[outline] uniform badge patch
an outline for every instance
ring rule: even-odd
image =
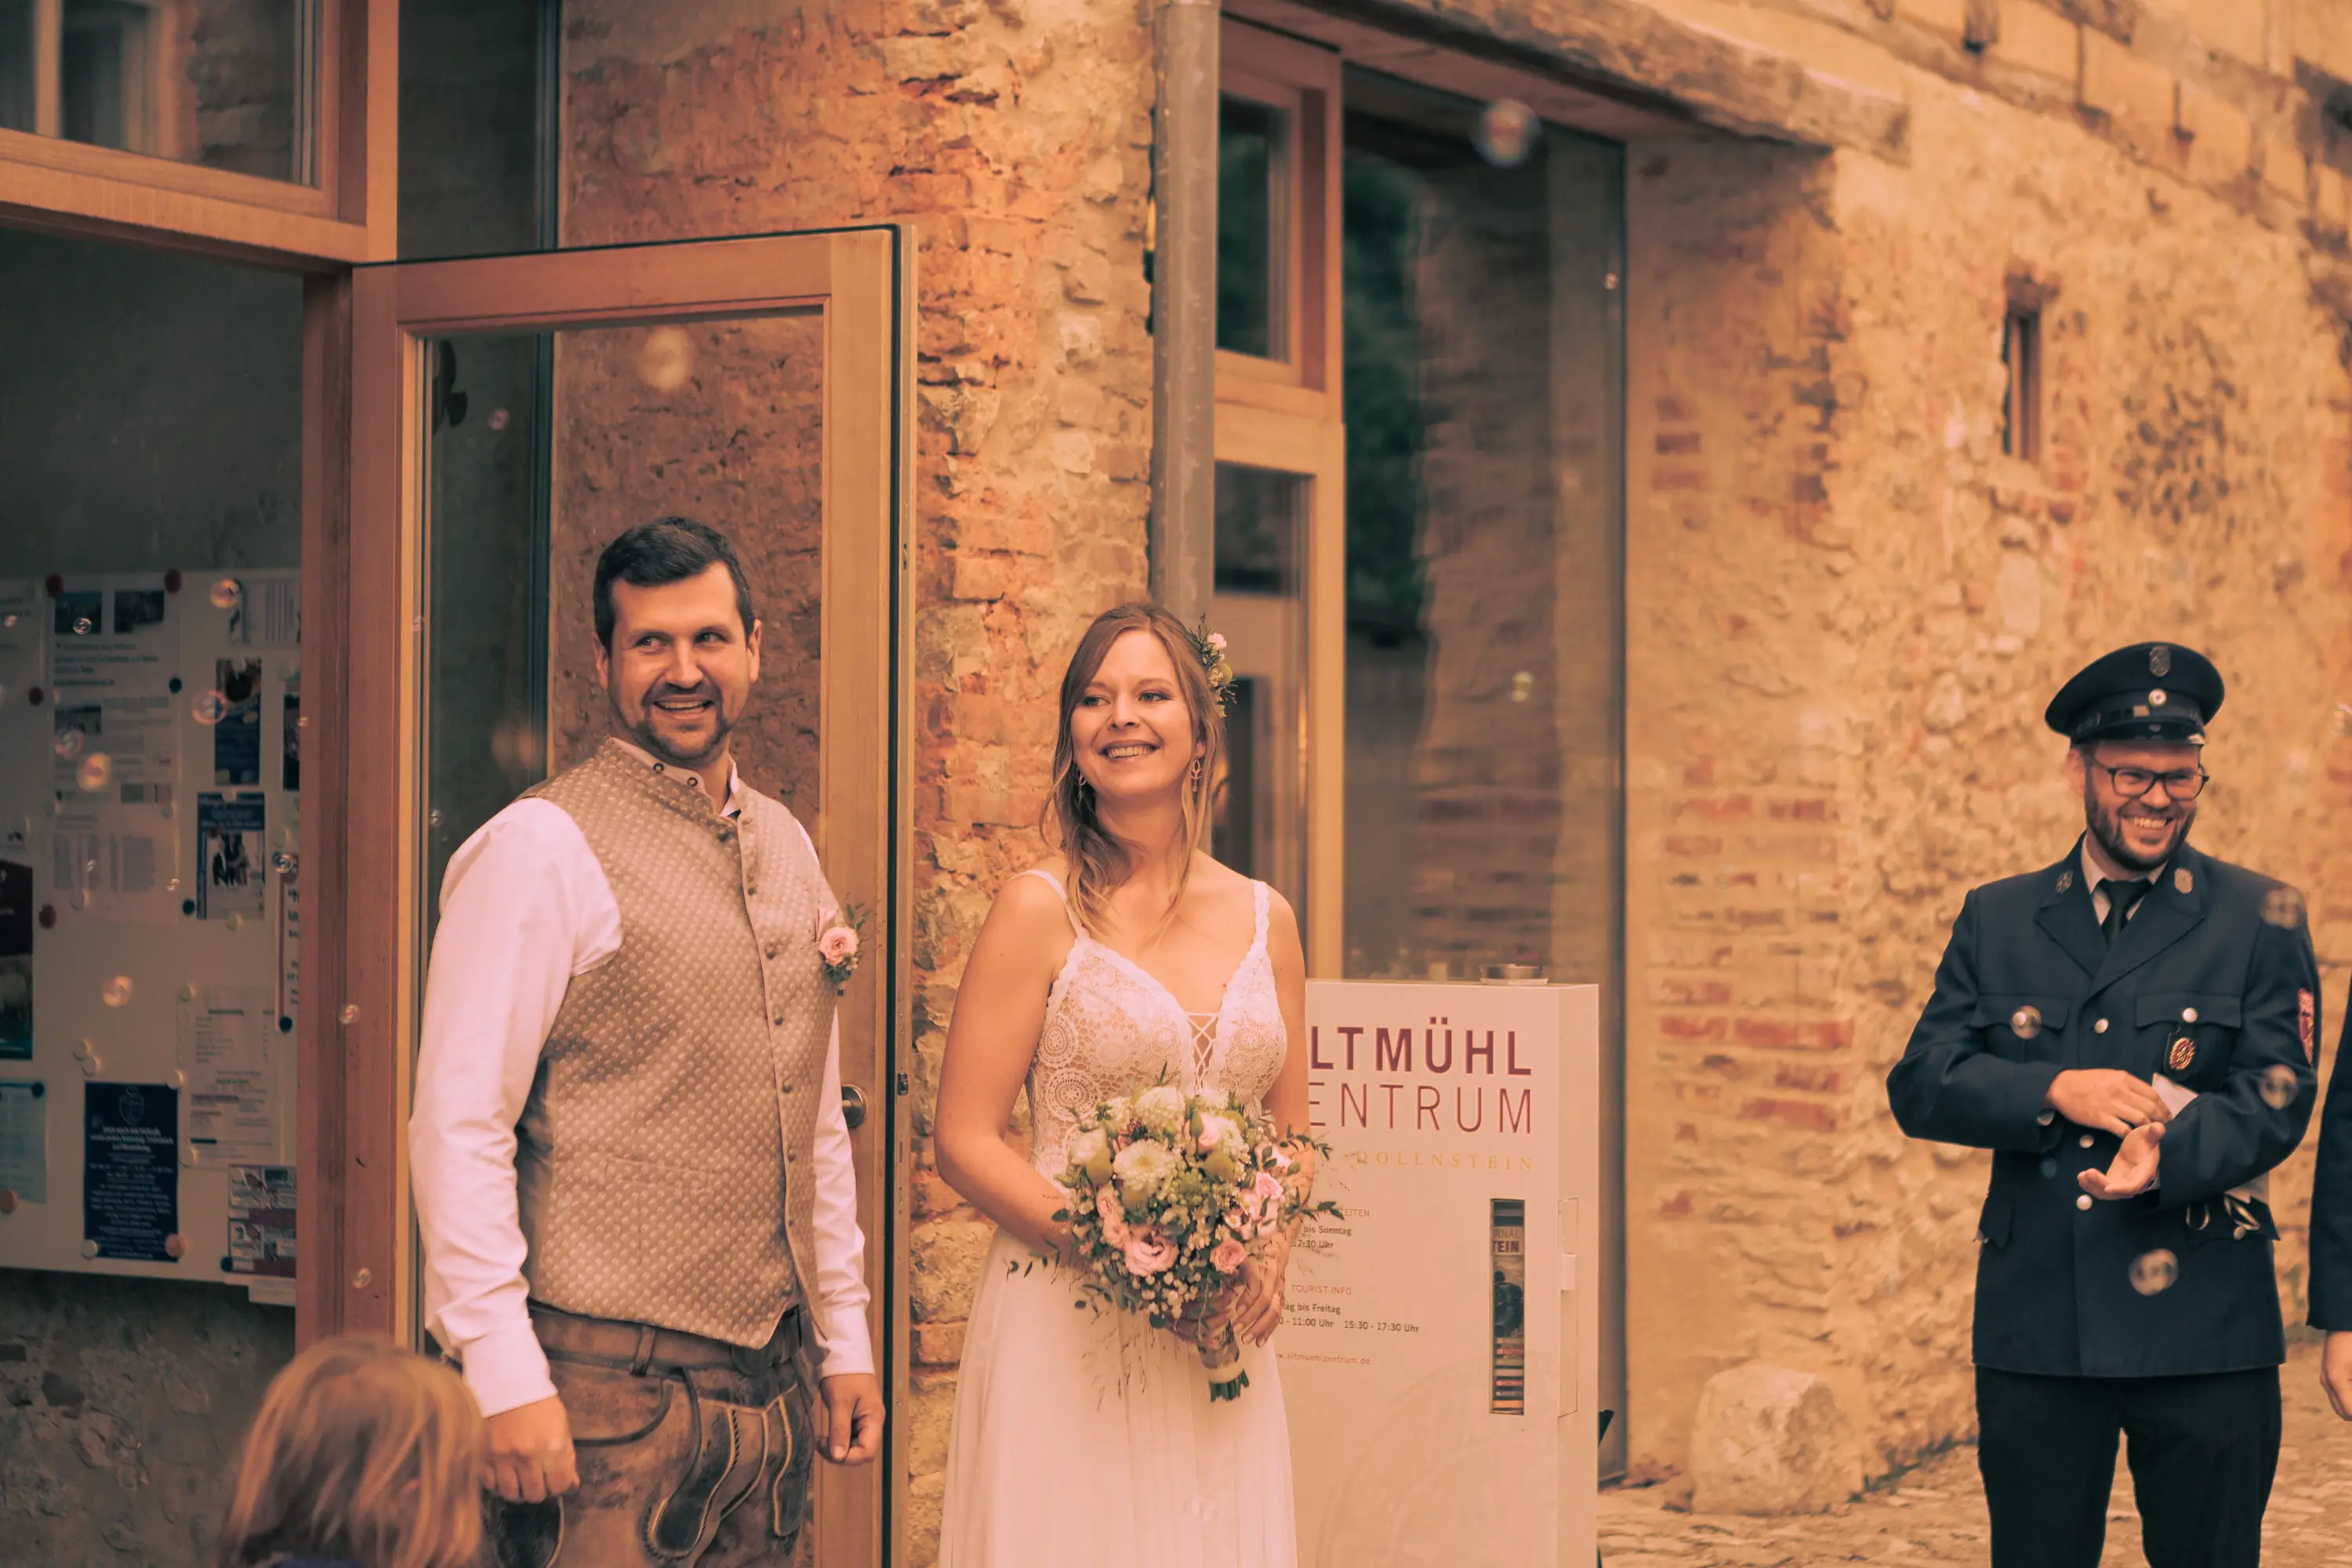
[[[2308,1066],[2314,1063],[2315,1053],[2315,1000],[2314,993],[2308,990],[2297,990],[2299,1036]]]
[[[2168,1058],[2168,1067],[2175,1073],[2186,1072],[2192,1066],[2196,1056],[2196,1045],[2192,1038],[2184,1036],[2177,1038],[2171,1043]]]
[[[2168,694],[2164,690],[2160,689],[2150,691],[2147,702],[2152,709],[2165,706],[2168,700]]]
[[[2148,656],[2148,665],[2151,675],[2160,679],[2168,675],[2171,667],[2171,655],[2168,647],[2158,646],[2151,649]]]
[[[2056,885],[2056,891],[2063,894],[2070,890],[2074,882],[2072,869],[2061,871]]]
[[[2194,877],[2186,868],[2175,869],[2173,879],[2177,891],[2183,895],[2190,894],[2194,889]]]

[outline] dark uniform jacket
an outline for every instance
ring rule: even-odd
[[[2242,1237],[2223,1195],[2282,1163],[2306,1130],[2315,1098],[2316,966],[2298,894],[2264,877],[2182,847],[2108,950],[2105,950],[2078,845],[2059,865],[1976,889],[1965,899],[1927,1005],[1888,1084],[1894,1116],[1909,1136],[1996,1151],[1981,1219],[1973,1341],[1977,1365],[2020,1373],[2116,1376],[2204,1373],[2278,1364],[2284,1353],[2267,1212]],[[2129,1200],[2090,1200],[2076,1176],[2113,1163],[2120,1138],[2072,1125],[2043,1106],[2050,1082],[2064,1068],[2121,1068],[2146,1081],[2159,1073],[2200,1095],[2166,1126],[2157,1187]]]
[[[2352,1048],[2352,997],[2347,997],[2347,1014],[2337,1058],[2338,1070],[2330,1085],[2320,1132],[2309,1229],[2309,1323],[2330,1331],[2352,1331],[2352,1083],[2340,1069],[2347,1048]]]

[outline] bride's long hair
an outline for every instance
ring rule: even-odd
[[[1157,604],[1133,601],[1099,615],[1078,641],[1061,683],[1052,785],[1041,825],[1049,843],[1064,851],[1071,868],[1071,902],[1081,922],[1090,933],[1101,934],[1109,895],[1131,874],[1132,861],[1126,846],[1102,826],[1094,792],[1076,765],[1071,718],[1115,640],[1129,631],[1144,631],[1159,638],[1175,669],[1177,685],[1191,715],[1193,742],[1202,748],[1198,768],[1188,773],[1182,801],[1183,857],[1163,921],[1181,900],[1191,870],[1191,853],[1203,845],[1211,826],[1213,793],[1223,763],[1224,717],[1192,636],[1171,612]]]

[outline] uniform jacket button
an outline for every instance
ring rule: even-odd
[[[2109,1020],[2103,1017],[2096,1020],[2094,1026],[2094,1032],[2097,1034],[2103,1034],[2108,1031]]]
[[[2184,1022],[2194,1024],[2198,1019],[2199,1016],[2198,1009],[2193,1006],[2188,1006],[2183,1009],[2181,1016]]]
[[[2044,1110],[2038,1114],[2037,1121],[2041,1125],[2045,1126],[2051,1125],[2054,1120],[2054,1111],[2048,1110]]]
[[[2092,1207],[2093,1200],[2089,1194],[2085,1194],[2076,1197],[2075,1204],[2078,1210],[2087,1211]]]
[[[2086,1133],[2080,1136],[2078,1142],[2080,1148],[2088,1149],[2093,1146],[2094,1140],[2092,1135]]]

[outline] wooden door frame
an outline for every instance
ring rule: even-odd
[[[425,339],[456,331],[541,331],[808,310],[824,316],[820,805],[829,879],[843,898],[877,908],[881,962],[860,970],[842,1004],[844,1081],[865,1089],[868,1117],[852,1135],[872,1300],[867,1321],[886,1390],[903,1381],[895,1150],[904,1142],[896,1051],[912,971],[905,880],[909,844],[906,679],[909,595],[913,244],[903,227],[885,227],[373,267],[315,280],[307,295],[304,546],[307,677],[303,856],[316,911],[303,931],[299,1099],[301,1137],[299,1336],[364,1331],[418,1343],[405,1132],[421,975],[424,501],[419,482]],[[816,1537],[824,1563],[879,1562],[901,1477],[884,1482],[883,1462],[849,1471],[821,1465]]]

